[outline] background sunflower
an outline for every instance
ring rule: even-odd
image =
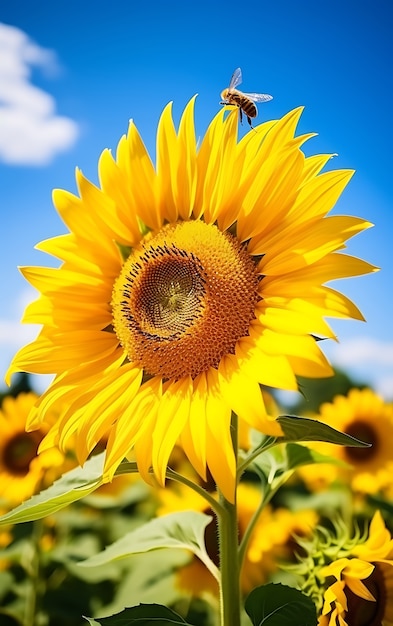
[[[38,447],[48,431],[49,426],[45,425],[33,432],[25,432],[26,421],[30,411],[38,400],[38,396],[34,392],[20,394],[16,397],[8,396],[3,399],[0,411],[0,498],[5,505],[15,505],[26,499],[51,482],[64,471],[69,468],[65,461],[64,455],[57,449],[48,450],[41,455],[37,455]]]
[[[392,493],[392,481],[393,455],[391,445],[393,437],[393,404],[385,402],[380,396],[370,389],[351,389],[347,396],[336,396],[332,402],[322,404],[320,411],[316,418],[338,430],[344,432],[370,444],[370,447],[358,448],[335,446],[323,443],[310,444],[313,449],[344,462],[346,466],[322,464],[312,468],[308,467],[301,468],[300,474],[310,488],[319,490],[328,487],[333,481],[341,481],[349,485],[356,493],[373,494],[380,492]]]

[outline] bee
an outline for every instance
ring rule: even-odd
[[[235,88],[242,82],[242,76],[241,69],[237,67],[232,76],[230,82],[229,87],[223,90],[221,94],[222,102],[219,104],[226,105],[237,106],[239,109],[240,122],[242,123],[242,113],[244,113],[251,128],[252,128],[251,119],[257,117],[257,108],[254,102],[265,102],[269,101],[273,98],[270,94],[247,93],[243,93]]]

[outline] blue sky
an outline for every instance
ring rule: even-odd
[[[356,302],[368,322],[332,321],[341,343],[323,346],[333,362],[376,387],[386,398],[393,399],[393,335],[391,307],[391,289],[393,277],[392,240],[393,225],[391,157],[393,138],[391,115],[393,45],[392,41],[393,7],[391,0],[332,0],[328,3],[286,0],[254,3],[200,1],[196,3],[151,0],[147,3],[111,1],[23,2],[16,0],[0,10],[0,180],[3,233],[1,250],[2,292],[0,311],[0,371],[2,375],[17,347],[34,338],[37,329],[18,324],[24,307],[35,295],[16,270],[17,265],[48,265],[51,259],[33,249],[37,241],[66,232],[51,203],[51,189],[58,187],[75,191],[74,172],[76,165],[96,183],[97,160],[104,147],[114,148],[132,117],[154,158],[156,124],[164,106],[173,99],[176,120],[192,94],[198,93],[196,112],[197,133],[201,136],[219,107],[220,95],[236,66],[243,68],[243,90],[271,93],[274,100],[259,106],[259,120],[277,118],[298,105],[306,106],[298,131],[319,133],[306,147],[307,153],[338,153],[331,167],[356,169],[356,174],[334,210],[370,219],[376,226],[350,242],[349,251],[383,268],[378,274],[342,281],[336,286]]]

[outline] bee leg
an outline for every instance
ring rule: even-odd
[[[240,122],[242,125],[243,121],[243,117],[242,110],[239,106],[239,116]]]
[[[251,119],[248,115],[247,117],[247,120],[250,126],[250,128],[253,128],[252,124]]]

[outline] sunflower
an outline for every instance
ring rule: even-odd
[[[370,524],[369,537],[364,543],[353,548],[349,557],[340,558],[321,569],[320,575],[326,581],[335,581],[325,590],[323,607],[317,626],[393,626],[393,541],[389,532],[386,528],[381,514],[377,511]]]
[[[187,104],[176,132],[169,104],[163,111],[157,130],[156,169],[133,122],[119,143],[115,157],[106,149],[100,159],[98,188],[76,170],[78,195],[56,189],[53,202],[70,232],[39,244],[37,248],[62,260],[59,268],[25,267],[21,273],[41,294],[26,310],[23,321],[44,325],[37,339],[16,353],[6,378],[16,371],[56,374],[53,381],[29,418],[28,429],[34,430],[56,404],[62,413],[40,450],[53,444],[63,447],[76,435],[78,460],[82,464],[101,437],[108,436],[104,478],[110,481],[121,461],[133,451],[142,477],[164,484],[168,457],[178,441],[203,480],[208,468],[226,499],[234,499],[236,461],[230,433],[231,412],[265,434],[281,435],[280,425],[266,413],[259,384],[296,391],[296,375],[319,377],[333,374],[314,337],[335,338],[324,316],[363,319],[353,302],[323,283],[330,280],[367,273],[376,269],[359,259],[342,254],[347,239],[372,225],[358,217],[327,216],[354,172],[342,169],[319,174],[332,155],[304,156],[300,146],[313,135],[294,136],[302,108],[295,109],[281,119],[263,123],[237,141],[238,112],[223,109],[214,118],[198,148],[193,120],[194,98]]]
[[[35,493],[40,487],[52,481],[61,470],[64,458],[58,449],[48,450],[40,455],[36,455],[39,445],[47,433],[49,427],[45,425],[33,432],[26,432],[25,428],[27,416],[39,397],[33,392],[19,394],[16,398],[9,396],[4,397],[0,413],[0,498],[6,505],[16,505]]]
[[[370,444],[370,447],[357,448],[353,447],[335,446],[323,443],[311,444],[314,449],[345,462],[345,466],[325,464],[302,468],[300,474],[308,485],[313,489],[325,488],[335,480],[340,480],[350,484],[352,489],[359,493],[375,493],[391,489],[393,464],[393,456],[391,442],[393,438],[393,403],[387,403],[371,389],[352,389],[347,396],[338,396],[330,403],[324,403],[321,407],[318,419],[338,430],[344,432]]]

